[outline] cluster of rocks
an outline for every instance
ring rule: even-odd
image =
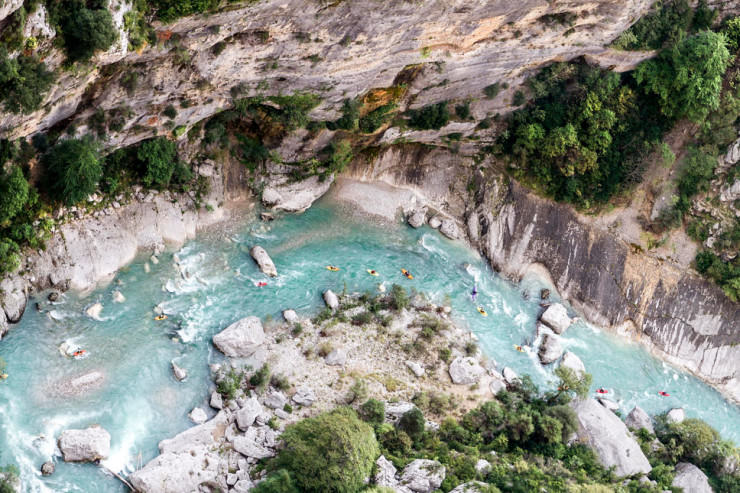
[[[432,229],[437,229],[445,236],[451,239],[460,239],[464,237],[464,233],[455,219],[439,212],[431,212],[426,207],[409,211],[406,216],[408,224],[414,228],[420,228],[427,223]],[[427,220],[428,215],[429,219]]]

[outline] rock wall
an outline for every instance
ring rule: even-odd
[[[91,210],[84,212],[78,208],[58,211],[66,214],[66,219],[53,234],[43,251],[27,252],[19,271],[0,282],[0,339],[8,331],[9,325],[19,321],[25,309],[29,294],[35,291],[50,288],[86,291],[94,288],[97,284],[110,278],[121,268],[128,264],[142,251],[160,251],[166,248],[176,248],[195,236],[197,230],[228,218],[231,204],[249,198],[244,167],[238,163],[231,163],[220,166],[208,162],[198,167],[196,171],[210,182],[210,191],[203,201],[203,207],[198,209],[190,196],[135,189],[127,203],[89,204]]]
[[[190,17],[156,29],[159,42],[138,52],[127,50],[125,31],[109,52],[97,55],[88,67],[80,70],[61,70],[63,57],[48,39],[42,42],[40,52],[51,67],[58,68],[59,79],[39,110],[29,115],[0,114],[0,132],[14,138],[41,132],[61,122],[64,126],[74,122],[78,133],[87,133],[86,119],[97,109],[129,108],[132,115],[120,131],[110,131],[105,144],[111,148],[128,144],[171,130],[160,113],[167,104],[189,103],[179,106],[173,125],[191,125],[231,105],[234,96],[286,94],[301,90],[318,93],[323,101],[313,114],[316,119],[335,118],[342,101],[373,89],[407,81],[410,105],[416,107],[433,102],[473,97],[472,114],[479,119],[490,113],[507,111],[516,85],[530,72],[545,64],[589,54],[597,56],[607,50],[603,47],[639,17],[653,0],[572,0],[568,1],[526,0],[426,0],[411,2],[404,0],[351,0],[330,3],[311,0],[268,0],[245,6],[233,6],[212,15]],[[482,89],[496,81],[511,84],[493,100],[483,98]],[[422,63],[413,81],[395,80],[405,67]],[[122,76],[138,73],[137,87],[127,91],[121,84]],[[616,65],[629,67],[631,55],[626,53]],[[613,63],[611,54],[605,63]]]
[[[471,245],[479,249],[495,269],[514,279],[519,279],[534,266],[545,266],[561,294],[592,323],[615,330],[646,345],[659,356],[697,375],[736,402],[740,402],[740,304],[731,302],[717,286],[690,270],[640,251],[608,231],[587,223],[570,207],[538,197],[501,175],[484,176],[472,160],[443,150],[409,146],[391,146],[369,161],[357,161],[345,176],[362,181],[380,181],[406,190],[398,193],[363,191],[362,187],[340,183],[340,189],[348,189],[347,197],[372,211],[375,196],[385,193],[383,201],[406,210],[428,206],[457,219],[464,226]]]

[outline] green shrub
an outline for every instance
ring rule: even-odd
[[[52,20],[59,25],[68,59],[72,62],[89,60],[98,51],[107,51],[118,37],[118,33],[113,24],[112,16],[103,2],[98,4],[98,8],[91,9],[81,0],[65,0],[52,10]]]
[[[483,92],[487,99],[494,99],[499,93],[501,89],[501,85],[497,82],[484,87]]]
[[[221,395],[230,400],[235,398],[241,387],[242,381],[244,376],[243,372],[239,371],[232,367],[217,384],[217,390]]]
[[[330,146],[331,153],[329,159],[325,162],[326,170],[322,177],[323,178],[328,174],[341,173],[353,159],[353,153],[351,145],[346,139],[339,142],[332,142]]]
[[[260,389],[264,389],[270,381],[271,369],[270,371],[269,365],[266,363],[250,377],[249,382],[251,386]]]
[[[17,481],[19,472],[16,466],[10,465],[8,466],[0,467],[0,488],[0,493],[17,493],[14,485]]]
[[[180,17],[187,16],[208,11],[216,8],[219,4],[219,0],[148,0],[153,7],[157,17],[165,23],[171,22]]]
[[[148,187],[164,188],[169,185],[177,164],[177,156],[175,143],[162,136],[142,142],[139,146],[137,153],[138,160],[143,164],[145,171],[143,178],[143,183]]]
[[[46,171],[45,176],[46,188],[53,199],[72,205],[82,201],[95,191],[98,182],[102,175],[100,157],[96,144],[89,138],[63,140],[47,151],[42,158],[42,163]]]
[[[359,119],[359,129],[364,133],[373,133],[388,121],[392,114],[398,107],[396,103],[388,103],[377,108]]]
[[[300,493],[300,490],[298,489],[289,472],[283,469],[281,469],[272,473],[250,491],[254,493]]]
[[[384,422],[385,416],[385,404],[381,401],[374,399],[369,399],[360,406],[360,415],[363,420],[374,425],[378,425]]]
[[[740,17],[733,17],[724,22],[721,32],[725,35],[727,42],[727,48],[731,53],[735,53],[740,47]]]
[[[408,307],[410,303],[410,300],[407,291],[401,286],[397,284],[393,284],[391,289],[390,296],[390,305],[393,310],[398,311],[402,310]]]
[[[171,119],[174,119],[177,115],[177,111],[173,104],[168,104],[163,111],[163,114],[167,117]]]
[[[359,123],[359,109],[362,101],[350,99],[345,99],[342,106],[342,115],[339,119],[326,126],[332,130],[341,129],[351,131],[357,130]]]
[[[418,408],[414,407],[414,408],[403,414],[398,423],[398,428],[403,431],[415,442],[421,438],[424,432],[426,422],[422,413]]]
[[[417,110],[410,110],[408,113],[410,117],[409,122],[409,126],[416,129],[440,129],[448,123],[450,115],[447,106],[447,102],[445,101],[439,103],[426,106]]]
[[[345,493],[356,492],[362,488],[365,478],[369,476],[375,459],[380,453],[377,441],[371,427],[358,419],[356,414],[351,408],[339,408],[330,412],[324,413],[288,426],[281,436],[284,446],[278,453],[275,464],[289,471],[299,489],[306,492]]]
[[[0,227],[9,225],[10,221],[23,210],[29,199],[29,185],[25,178],[21,169],[19,166],[13,166],[9,173],[0,172],[0,203]]]
[[[526,101],[526,97],[522,91],[519,90],[514,93],[512,101],[512,105],[515,106],[519,106],[523,105]]]
[[[685,37],[689,31],[692,19],[692,10],[687,0],[668,0],[656,2],[654,9],[617,38],[613,44],[616,48],[628,50],[638,50],[657,49],[675,44]]]
[[[21,259],[18,245],[12,240],[4,238],[0,238],[0,273],[4,273],[13,272],[19,268],[20,266]]]
[[[470,103],[467,101],[463,103],[455,106],[455,112],[458,117],[463,120],[467,120],[471,114],[470,107]]]
[[[708,31],[704,31],[682,41],[676,47],[665,50],[656,58],[641,63],[635,71],[635,78],[646,93],[655,95],[659,100],[662,113],[671,118],[681,118],[686,117],[697,122],[719,106],[722,78],[730,60],[730,54],[726,48],[724,35]]]
[[[592,381],[592,376],[588,373],[578,374],[573,370],[567,367],[559,366],[554,372],[559,379],[558,390],[563,393],[574,394],[580,398],[584,398],[589,394]]]
[[[15,113],[30,113],[38,109],[43,101],[46,94],[56,79],[56,75],[52,72],[48,71],[44,63],[34,56],[20,55],[11,59],[4,47],[0,46],[0,99],[3,103],[6,110]]]

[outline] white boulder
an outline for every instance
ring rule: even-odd
[[[336,310],[339,306],[339,301],[337,296],[332,290],[328,290],[323,293],[323,297],[325,302],[327,306],[333,310]]]
[[[408,218],[408,223],[411,227],[416,228],[423,226],[426,222],[426,214],[424,210],[417,210],[410,214]]]
[[[194,423],[198,424],[202,424],[207,421],[207,415],[205,411],[199,407],[195,407],[189,414],[189,417]]]
[[[396,473],[397,471],[394,465],[382,455],[376,460],[376,473],[374,477],[374,481],[377,486],[395,489],[397,485]]]
[[[565,351],[559,366],[571,369],[576,375],[583,375],[586,371],[585,366],[580,358],[570,351]]]
[[[687,493],[712,493],[713,491],[710,485],[707,477],[699,468],[692,464],[683,462],[676,465],[675,472],[675,476],[671,486],[681,488]]]
[[[236,413],[236,420],[238,428],[244,431],[254,424],[255,421],[258,416],[264,412],[263,408],[255,396],[251,396]]]
[[[345,350],[341,349],[334,349],[326,356],[324,361],[327,365],[334,366],[341,366],[346,363],[347,355]]]
[[[414,375],[418,377],[422,377],[425,373],[425,370],[423,366],[417,362],[408,360],[409,361],[405,361],[405,365],[409,368]]]
[[[450,491],[450,493],[479,493],[486,490],[485,489],[488,485],[479,481],[471,481],[459,485]]]
[[[477,383],[480,378],[486,373],[485,369],[481,366],[477,360],[471,357],[456,357],[449,366],[449,373],[452,380],[455,384],[465,385]]]
[[[666,415],[666,421],[670,423],[680,423],[684,421],[686,417],[685,412],[682,408],[672,408]]]
[[[174,376],[179,381],[183,381],[187,378],[188,374],[186,370],[180,367],[176,362],[172,361],[171,364]]]
[[[322,181],[318,176],[313,176],[307,179],[300,181],[277,185],[273,184],[267,185],[264,189],[262,195],[262,201],[264,205],[278,210],[282,210],[288,212],[302,212],[309,208],[313,202],[327,192],[331,185],[334,179],[334,175],[331,175]]]
[[[519,378],[517,374],[514,370],[509,367],[505,367],[502,372],[504,379],[508,385],[512,385],[516,383],[519,379]]]
[[[249,316],[234,323],[213,337],[213,342],[216,347],[227,356],[232,357],[246,357],[252,355],[265,340],[264,330],[259,317]]]
[[[563,355],[563,349],[557,337],[551,334],[544,334],[538,353],[539,358],[542,364],[545,365],[555,362]]]
[[[651,418],[643,409],[638,406],[635,406],[625,419],[625,425],[632,429],[637,430],[644,428],[653,435],[655,433]]]
[[[62,454],[65,462],[91,462],[106,459],[110,452],[110,434],[104,429],[96,425],[83,429],[76,429],[66,430],[62,432],[57,443]]]
[[[407,465],[403,471],[400,480],[400,485],[405,487],[416,493],[430,493],[440,487],[445,477],[446,471],[445,467],[437,461],[425,459],[416,459]]]
[[[292,397],[293,402],[299,405],[304,406],[310,406],[316,401],[316,396],[312,388],[305,387],[298,387],[295,394]]]
[[[443,235],[453,240],[458,239],[462,237],[462,233],[455,220],[450,218],[442,220],[439,230]]]
[[[268,392],[263,399],[264,405],[272,409],[282,409],[288,401],[288,400],[284,393],[278,390],[273,389]]]
[[[210,405],[212,408],[219,409],[219,410],[223,409],[223,401],[222,397],[220,393],[216,391],[214,391],[211,395],[210,401]]]
[[[568,316],[566,308],[560,303],[554,303],[547,308],[540,317],[540,320],[557,334],[561,334],[570,326],[572,322],[569,316]]]
[[[265,274],[271,277],[277,277],[277,271],[275,266],[272,260],[265,250],[265,249],[260,246],[255,246],[250,250],[250,254],[258,265],[261,271]]]
[[[265,426],[257,427],[253,426],[248,428],[244,435],[236,437],[233,442],[234,450],[249,458],[260,459],[274,456],[277,442],[277,433],[270,428]]]
[[[286,310],[285,309],[282,313],[283,317],[287,322],[291,323],[295,323],[299,322],[299,318],[297,314],[294,310],[290,309]]]
[[[578,429],[577,434],[578,440],[588,445],[596,454],[602,464],[607,468],[614,466],[617,476],[628,476],[639,473],[648,473],[652,470],[650,464],[636,441],[623,422],[612,412],[601,405],[593,399],[575,400],[570,404],[576,413],[578,421]]]

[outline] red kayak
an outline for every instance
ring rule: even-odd
[[[263,281],[259,282],[257,284],[258,287],[262,287],[267,286],[268,283]]]
[[[671,395],[668,393],[663,391],[659,391],[658,394],[661,396],[668,397]]]
[[[600,388],[596,390],[597,393],[602,394],[607,394],[609,391],[603,388]]]

